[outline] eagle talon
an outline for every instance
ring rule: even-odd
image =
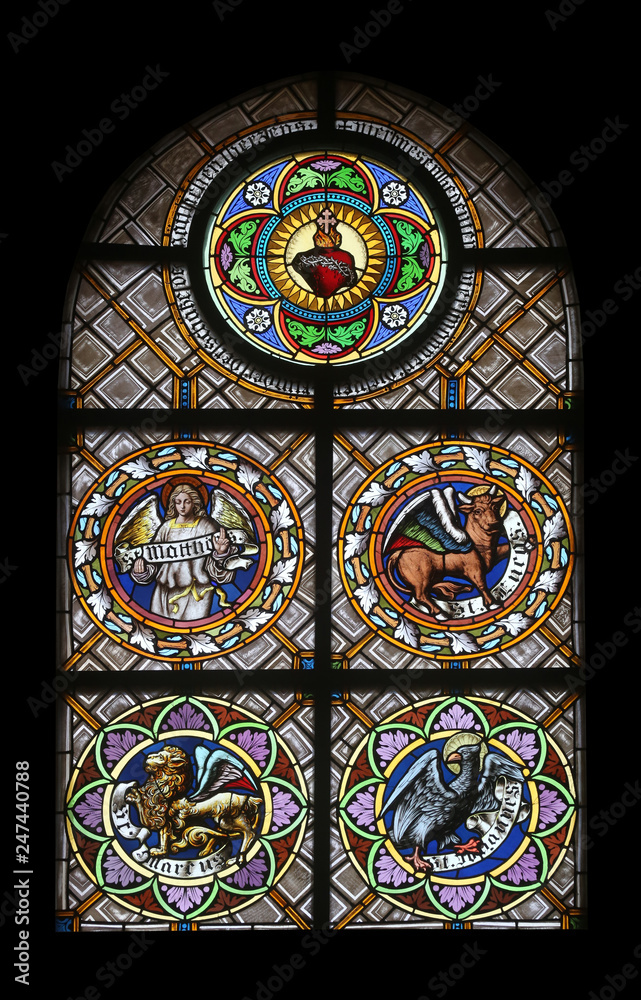
[[[464,844],[458,844],[455,849],[457,854],[461,855],[466,853],[477,854],[479,853],[479,848],[478,846],[480,842],[478,838],[471,838]]]
[[[419,849],[418,844],[415,848],[414,852],[410,859],[414,866],[416,870],[426,871],[430,871],[434,868],[429,862],[423,859],[419,855]]]

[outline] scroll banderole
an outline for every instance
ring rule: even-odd
[[[222,859],[213,857],[184,860],[169,859],[161,857],[154,857],[144,862],[144,867],[154,872],[186,878],[192,876],[197,877],[218,872],[224,867],[225,863]]]
[[[125,797],[128,790],[137,783],[129,780],[129,782],[121,782],[115,787],[112,799],[111,810],[112,822],[117,831],[126,839],[132,840],[138,839],[142,848],[152,831],[146,827],[137,825],[131,818],[130,806]]]
[[[148,543],[131,550],[131,555],[136,559],[142,557],[147,563],[167,563],[179,560],[187,560],[214,553],[214,532],[179,542],[164,542]]]
[[[475,864],[479,860],[494,852],[499,845],[507,838],[519,815],[521,804],[521,793],[522,787],[519,782],[500,777],[496,782],[497,797],[501,798],[501,804],[494,822],[481,838],[473,855],[467,858],[452,853],[422,856],[432,867],[434,872],[466,867]]]

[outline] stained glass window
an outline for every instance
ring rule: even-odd
[[[580,426],[581,366],[577,300],[567,253],[556,220],[527,177],[474,128],[459,129],[445,109],[422,96],[345,73],[279,82],[198,118],[160,142],[108,193],[91,224],[69,287],[62,354],[58,668],[67,688],[58,719],[58,917],[64,930],[271,928],[571,929],[585,914],[585,855],[577,834],[585,815],[585,706],[573,681],[583,654],[582,537],[572,510],[581,475]]]

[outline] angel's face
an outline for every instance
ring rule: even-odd
[[[181,492],[174,497],[174,506],[179,520],[184,521],[190,520],[194,507],[194,502],[187,494]]]

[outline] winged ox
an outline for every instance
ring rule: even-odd
[[[385,553],[388,557],[386,571],[393,586],[407,590],[416,606],[441,619],[445,613],[435,600],[452,600],[460,593],[477,588],[488,609],[498,606],[487,585],[487,573],[510,553],[510,543],[500,541],[507,504],[505,495],[495,484],[482,491],[477,487],[467,493],[456,492],[451,485],[441,489],[434,487],[422,493],[408,505],[397,524],[393,526],[385,545]],[[451,576],[471,581],[467,584],[445,579]],[[466,519],[463,526],[461,516]]]

